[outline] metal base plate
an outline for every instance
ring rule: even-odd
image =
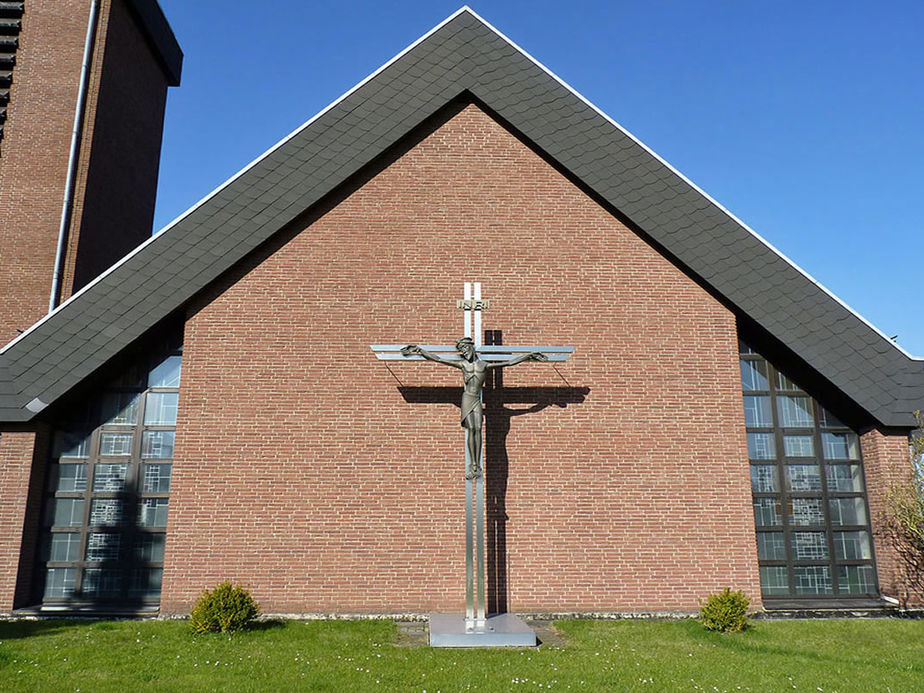
[[[467,629],[464,614],[431,614],[429,623],[430,629],[430,647],[533,647],[537,645],[536,633],[520,618],[514,614],[507,613],[490,616],[485,620],[484,628]]]

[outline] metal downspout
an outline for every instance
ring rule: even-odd
[[[97,20],[100,0],[92,0],[83,55],[78,94],[68,162],[66,184],[57,244],[52,283],[48,311],[53,311],[57,305],[62,281],[64,256],[68,230],[73,206],[73,197],[76,181],[77,165],[89,83],[90,68],[97,25]]]

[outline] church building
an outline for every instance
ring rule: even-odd
[[[151,219],[166,88],[179,83],[182,54],[155,0],[0,2],[16,48],[0,160],[0,455],[0,613],[187,613],[202,590],[227,580],[247,586],[267,614],[419,614],[462,610],[465,599],[465,469],[459,372],[399,355],[378,360],[373,345],[454,344],[462,334],[463,284],[478,281],[485,304],[475,341],[489,345],[573,346],[571,357],[491,372],[483,387],[487,610],[502,613],[694,612],[706,596],[727,586],[745,591],[756,609],[877,609],[920,599],[883,527],[888,489],[908,475],[913,412],[924,407],[924,361],[910,356],[568,85],[468,8],[460,9],[154,236],[145,238]],[[28,53],[53,44],[62,64],[52,77]],[[70,140],[75,108],[83,122],[76,153]],[[41,92],[69,95],[53,113]]]

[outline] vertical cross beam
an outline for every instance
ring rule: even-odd
[[[466,538],[466,627],[471,628],[475,622],[475,614],[474,535],[476,530],[474,516],[474,489],[475,479],[466,479],[466,502],[465,506]],[[469,281],[464,286],[464,301],[463,305],[464,317],[463,336],[472,338],[472,312],[470,308],[472,296],[472,285]],[[469,470],[471,463],[467,436],[471,435],[471,431],[466,427],[465,432],[466,438],[464,450],[465,468]]]
[[[485,546],[484,525],[485,503],[485,484],[486,476],[484,464],[483,446],[478,452],[477,468],[481,469],[482,473],[474,479],[475,485],[476,505],[475,522],[477,575],[476,576],[476,625],[484,628],[486,615],[485,580]],[[480,348],[483,344],[482,318],[481,299],[481,282],[475,282],[473,295],[474,305],[472,312],[474,321],[474,341],[476,349]],[[479,406],[483,406],[483,393],[482,402]],[[482,440],[486,440],[483,435]]]
[[[466,469],[479,468],[483,470],[482,474],[472,479],[466,479],[466,630],[472,630],[485,627],[486,621],[484,516],[485,510],[483,452],[479,450],[480,460],[470,460],[466,438],[465,453]],[[476,349],[482,346],[481,282],[466,282],[464,286],[464,336],[473,339]],[[471,435],[471,431],[466,428],[466,436]]]

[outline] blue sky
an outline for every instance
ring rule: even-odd
[[[914,355],[924,356],[924,15],[921,0],[854,2],[846,0],[641,0],[579,1],[469,2],[474,10],[637,137],[868,320]],[[257,3],[234,0],[159,0],[186,55],[182,83],[169,94],[155,227],[159,229],[462,5],[444,0],[334,3],[285,0]]]

